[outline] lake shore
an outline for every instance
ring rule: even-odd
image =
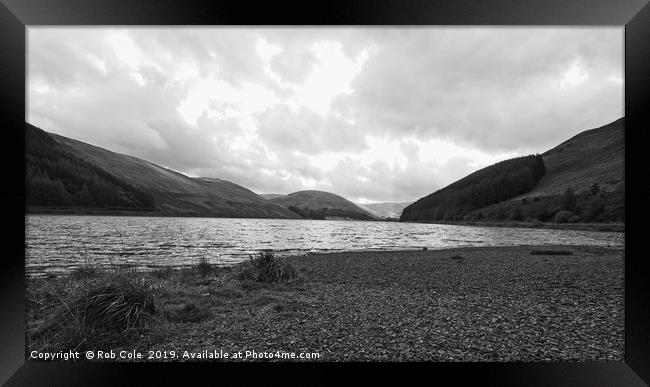
[[[155,272],[123,272],[120,277],[132,277],[136,283],[147,283],[155,299],[155,314],[132,341],[112,344],[111,348],[146,352],[150,350],[196,353],[277,352],[318,353],[320,361],[492,361],[623,360],[623,333],[624,249],[572,246],[521,246],[512,247],[455,248],[446,250],[363,252],[317,254],[281,258],[296,269],[298,280],[280,283],[263,283],[235,278],[236,268],[168,269]],[[28,351],[57,344],[49,337],[34,335],[48,318],[47,300],[56,300],[43,289],[57,289],[58,295],[85,289],[105,279],[106,273],[91,270],[73,275],[48,279],[29,279],[28,284]],[[549,251],[570,251],[573,255],[549,255]],[[531,255],[532,250],[538,250],[542,255]]]
[[[503,227],[526,228],[537,228],[544,229],[567,230],[596,231],[611,232],[625,232],[625,224],[621,222],[615,223],[564,223],[542,222],[507,221],[437,221],[433,222],[425,221],[415,221],[411,223],[440,224],[464,226],[487,227]]]
[[[564,223],[542,222],[507,221],[406,221],[401,223],[441,224],[450,225],[484,227],[500,227],[533,228],[564,230],[596,231],[611,232],[625,232],[625,224],[621,222],[615,223]],[[112,209],[92,208],[67,208],[45,207],[32,207],[26,212],[25,216],[49,215],[94,216],[118,216],[141,217],[182,218],[209,218],[213,216],[202,214],[180,214],[176,213],[170,214],[158,211],[148,210]],[[396,219],[383,219],[369,220],[334,218],[323,219],[326,220],[351,221],[386,222],[400,222]],[[264,219],[280,219],[278,218],[261,218]],[[306,220],[301,218],[296,218],[296,220]]]

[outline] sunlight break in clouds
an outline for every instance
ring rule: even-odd
[[[259,193],[288,193],[305,189],[322,189],[362,202],[416,200],[484,166],[508,158],[546,150],[584,130],[603,125],[623,116],[623,28],[124,28],[91,28],[29,27],[28,32],[28,121],[42,129],[157,163],[186,174],[227,179]]]

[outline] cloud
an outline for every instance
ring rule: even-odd
[[[363,72],[352,82],[353,94],[337,99],[337,107],[348,115],[360,118],[360,124],[379,134],[397,138],[407,135],[413,135],[423,139],[442,138],[496,151],[542,148],[556,143],[580,131],[610,122],[623,115],[621,84],[605,81],[614,74],[622,74],[622,29],[602,28],[581,29],[569,28],[486,28],[437,28],[433,29],[389,29],[378,34],[376,48],[365,63]]]
[[[303,189],[323,189],[356,200],[378,201],[415,200],[477,169],[508,157],[543,151],[581,131],[608,123],[623,115],[623,33],[621,28],[274,28],[92,28],[30,27],[28,31],[28,121],[46,130],[151,161],[190,175],[224,178],[261,193],[287,193]]]
[[[360,130],[341,118],[333,115],[323,116],[306,108],[300,108],[295,114],[288,106],[280,106],[263,112],[255,117],[258,122],[260,140],[276,152],[280,153],[298,151],[304,154],[318,155],[323,152],[332,151],[359,151],[366,147],[364,135]]]

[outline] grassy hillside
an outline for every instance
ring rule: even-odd
[[[420,211],[415,212],[407,207],[400,220],[467,221],[512,221],[569,223],[590,222],[619,222],[624,220],[624,117],[602,127],[584,131],[541,155],[543,161],[545,172],[531,188],[518,193],[514,191],[502,196],[500,200],[493,200],[490,192],[479,195],[465,191],[465,196],[450,195],[464,186],[471,184],[493,169],[498,170],[511,160],[482,169],[418,201],[412,206]],[[449,192],[447,201],[443,202],[441,198],[445,192]],[[502,181],[494,180],[493,186],[498,187],[502,185]],[[436,212],[431,209],[436,208],[442,210]],[[516,168],[510,171],[516,173]]]
[[[624,188],[624,138],[625,122],[622,118],[602,127],[585,131],[575,136],[543,154],[547,172],[534,189],[522,197],[561,195],[569,186],[578,194],[588,192],[593,184],[598,184],[601,190],[607,192],[613,192]]]
[[[413,203],[411,202],[383,202],[379,203],[356,204],[363,209],[364,209],[372,214],[381,218],[399,218],[404,208]]]
[[[618,222],[624,220],[625,183],[624,176],[624,138],[625,122],[622,118],[605,126],[585,131],[560,144],[542,155],[547,169],[546,174],[530,192],[474,212],[470,215],[470,219],[508,220],[506,219],[520,220],[569,223],[586,222]]]
[[[73,161],[67,162],[61,171],[72,170],[74,162],[84,166],[104,176],[106,180],[115,182],[127,192],[133,192],[132,197],[139,195],[154,202],[149,210],[156,215],[229,217],[292,218],[299,218],[296,214],[279,205],[270,202],[251,191],[234,183],[219,179],[201,178],[193,178],[138,158],[117,153],[79,141],[45,132],[28,124],[27,131],[27,155],[40,148],[41,157],[58,162],[66,157]],[[33,195],[28,195],[28,210],[40,212],[42,206],[64,209],[78,206],[76,202],[34,202]],[[99,208],[105,212],[111,212],[112,206],[94,201],[87,209],[93,213]],[[33,179],[28,177],[27,184],[33,186]],[[40,146],[38,141],[46,142],[48,146]],[[128,208],[137,209],[144,206],[134,206]]]
[[[352,202],[340,196],[328,192],[313,190],[306,190],[293,193],[270,199],[271,202],[276,203],[299,214],[305,218],[320,219],[330,218],[334,217],[339,218],[346,218],[368,220],[377,218],[375,216],[367,212]]]

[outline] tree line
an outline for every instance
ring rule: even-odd
[[[25,164],[26,206],[79,207],[123,208],[131,209],[150,210],[155,210],[155,200],[151,194],[139,190],[102,169],[82,159],[67,151],[44,131],[30,125],[26,123],[25,142],[26,153]]]
[[[422,220],[462,220],[464,216],[475,210],[494,204],[531,191],[546,172],[542,155],[537,154],[506,160],[492,165],[475,172],[456,182],[417,201],[404,209],[399,220],[417,221]]]
[[[370,220],[372,219],[372,217],[364,213],[340,209],[322,208],[318,210],[303,208],[291,205],[287,208],[304,218],[309,219],[316,219],[323,220],[327,217],[338,217],[355,219]]]

